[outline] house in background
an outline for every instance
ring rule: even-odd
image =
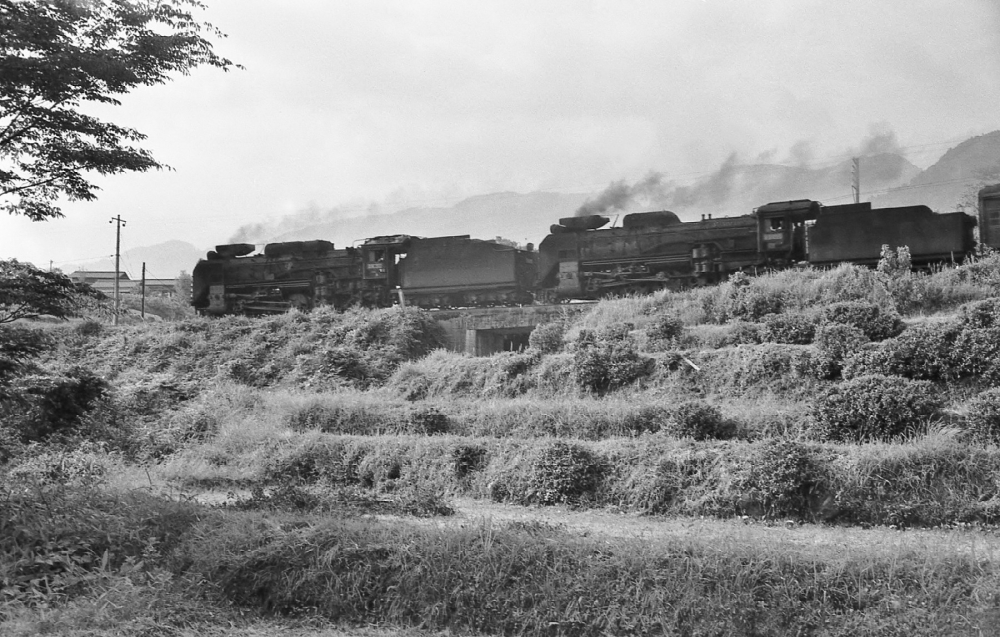
[[[69,275],[70,279],[76,282],[85,283],[108,296],[113,296],[115,289],[115,271],[82,271],[78,270]],[[137,282],[131,280],[127,273],[119,272],[119,293],[124,294],[133,290],[133,286],[137,286]]]

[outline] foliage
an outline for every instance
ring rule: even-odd
[[[0,0],[0,51],[3,55],[0,83],[0,210],[38,220],[62,216],[56,201],[63,196],[71,200],[94,200],[97,187],[86,178],[88,171],[106,175],[162,167],[148,152],[130,145],[145,138],[139,131],[100,120],[84,111],[85,103],[118,105],[117,97],[137,87],[164,84],[172,73],[186,73],[202,64],[228,70],[233,63],[216,55],[204,34],[222,35],[210,25],[197,22],[190,11],[201,6],[196,0],[166,0],[154,3],[112,0],[28,2],[17,0]]]
[[[604,394],[632,383],[650,373],[652,366],[652,359],[640,355],[630,334],[631,324],[620,326],[612,326],[595,333],[588,330],[582,330],[574,343],[574,376],[579,387],[587,391]]]
[[[730,289],[725,306],[726,317],[740,319],[748,321],[758,321],[770,314],[779,314],[785,309],[785,294],[781,289],[773,288],[751,280],[743,273],[738,273],[731,276],[729,281]]]
[[[653,346],[660,348],[671,345],[675,345],[682,335],[684,328],[684,324],[680,317],[673,313],[660,313],[646,326],[645,333],[647,340]]]
[[[85,284],[77,284],[60,272],[50,272],[39,269],[30,264],[18,262],[16,259],[0,260],[0,324],[12,322],[21,319],[33,319],[43,315],[65,318],[76,315],[81,308],[90,300],[103,298],[104,295]]]
[[[818,326],[815,335],[815,344],[826,364],[825,377],[834,378],[840,375],[843,368],[844,361],[850,356],[861,349],[869,340],[862,330],[854,326],[841,323],[826,323]]]
[[[887,440],[904,433],[931,415],[940,407],[941,399],[932,392],[932,384],[927,381],[916,381],[898,377],[867,375],[841,382],[830,387],[817,397],[813,405],[813,416],[819,435],[831,440],[854,441]]]
[[[964,327],[968,329],[987,329],[1000,327],[1000,298],[994,297],[980,301],[968,303],[961,306],[958,311],[957,320]]]
[[[910,251],[907,246],[902,246],[894,250],[887,244],[883,244],[880,253],[880,259],[877,265],[877,271],[889,277],[899,277],[910,273],[912,269],[912,263]]]
[[[412,431],[419,433],[430,435],[448,433],[451,427],[449,417],[433,406],[414,409],[410,414],[408,420],[409,425]]]
[[[823,317],[826,322],[850,325],[859,329],[872,341],[880,341],[900,334],[905,327],[900,317],[893,312],[887,312],[874,303],[858,301],[832,303],[824,309]]]
[[[556,353],[562,350],[563,346],[563,338],[565,333],[566,327],[563,322],[552,322],[538,325],[532,331],[529,336],[529,346],[543,354],[549,354]]]
[[[764,442],[756,448],[734,480],[733,488],[739,499],[736,509],[767,517],[791,517],[800,519],[809,517],[811,505],[823,487],[824,478],[822,464],[813,448],[799,441],[778,439]]]
[[[980,441],[1000,444],[1000,388],[992,388],[978,394],[969,404],[966,420],[967,427],[975,439]]]
[[[17,326],[0,326],[0,400],[8,396],[8,389],[12,380],[17,376],[26,373],[32,369],[31,361],[39,355],[53,346],[53,341],[48,335],[41,331]]]
[[[802,313],[784,313],[780,314],[771,314],[764,317],[761,338],[764,342],[770,342],[788,344],[799,344],[804,345],[812,342],[816,331],[816,320],[813,315]]]
[[[151,315],[165,320],[176,321],[195,317],[195,311],[190,302],[190,297],[172,296],[148,295],[143,299],[141,293],[133,291],[129,293],[121,295],[121,308],[131,310],[135,313],[145,312],[147,316]]]
[[[172,550],[200,515],[195,505],[167,501],[138,492],[126,494],[107,494],[88,488],[41,487],[33,490],[10,490],[0,494],[4,502],[0,522],[0,606],[14,603],[44,607],[79,596],[113,575],[140,574],[152,571],[165,554]]]
[[[109,382],[86,369],[75,367],[59,375],[27,376],[20,378],[15,386],[17,393],[16,399],[8,399],[6,408],[5,425],[15,430],[23,441],[42,441],[56,434],[67,434],[81,424],[82,418],[94,408],[109,389]]]
[[[604,464],[600,457],[584,446],[557,440],[543,447],[531,467],[527,497],[528,501],[548,505],[560,503],[578,504],[596,489],[604,471]]]
[[[685,401],[676,407],[670,415],[667,430],[671,435],[684,438],[691,438],[695,440],[706,440],[715,439],[722,440],[732,438],[735,433],[735,425],[723,417],[722,413],[715,407],[702,401]]]

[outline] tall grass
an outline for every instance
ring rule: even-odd
[[[439,529],[343,520],[318,520],[302,527],[262,531],[259,517],[241,516],[214,520],[204,525],[185,549],[195,572],[217,585],[225,600],[277,614],[313,612],[341,621],[494,634],[567,635],[701,634],[726,635],[963,635],[991,629],[999,581],[995,563],[979,556],[898,552],[889,556],[863,550],[830,558],[803,557],[780,546],[690,540],[659,542],[586,538],[544,525],[499,525],[487,520],[460,528]]]

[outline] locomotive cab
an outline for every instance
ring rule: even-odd
[[[365,241],[361,248],[361,252],[363,263],[363,279],[393,288],[399,284],[398,263],[408,250],[410,237],[405,235],[395,235],[371,238]]]
[[[807,256],[806,249],[806,223],[817,219],[820,211],[820,202],[808,200],[793,200],[793,201],[769,203],[756,209],[758,253],[765,264],[784,265],[806,260]]]

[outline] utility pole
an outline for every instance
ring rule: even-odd
[[[114,294],[114,316],[113,323],[116,327],[119,323],[120,303],[119,285],[120,269],[120,241],[121,227],[126,225],[126,221],[122,220],[119,215],[111,219],[109,223],[117,223],[116,240],[115,265]]]
[[[854,197],[854,203],[856,204],[860,203],[860,158],[856,157],[852,159],[852,189]]]
[[[144,261],[142,264],[141,293],[141,316],[144,320],[145,292],[146,272],[146,264]]]

